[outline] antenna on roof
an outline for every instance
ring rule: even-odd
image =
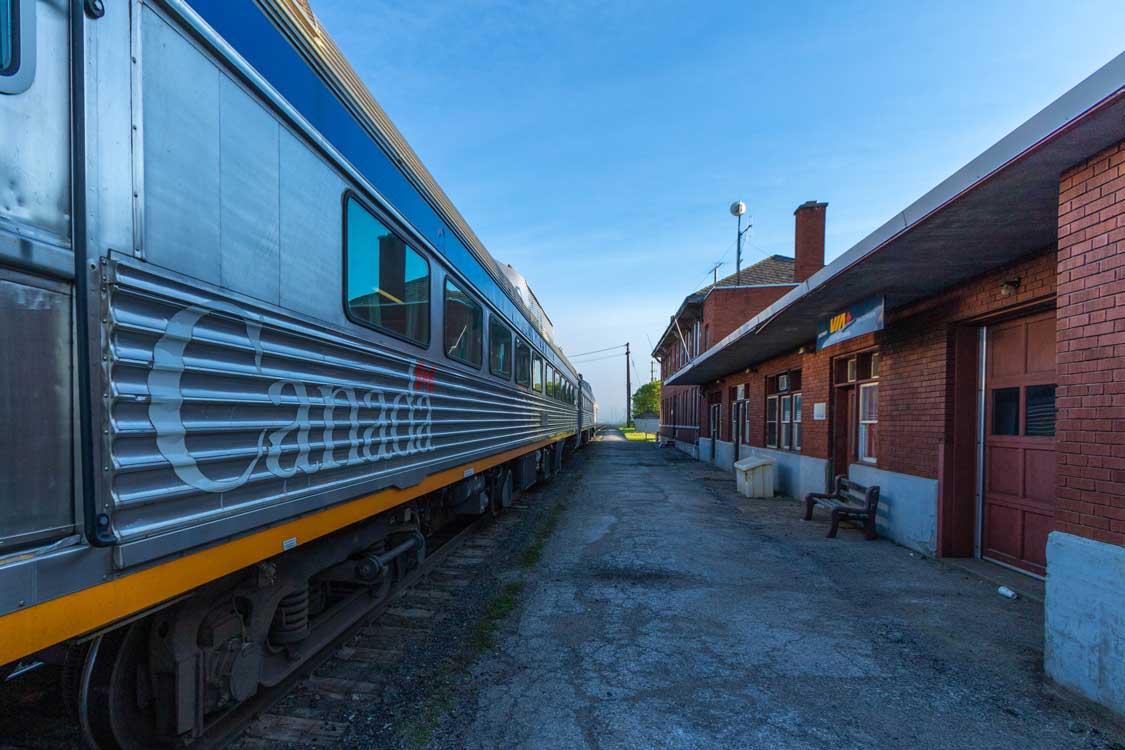
[[[721,261],[717,261],[713,266],[711,270],[713,274],[713,285],[717,285],[717,272],[719,268],[724,263]]]

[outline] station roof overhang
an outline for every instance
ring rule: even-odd
[[[665,385],[704,385],[814,341],[821,321],[854,303],[883,294],[887,311],[918,301],[1038,250],[1045,250],[1057,242],[1059,177],[1061,173],[1125,138],[1125,52],[1046,107],[829,264],[669,378]]]

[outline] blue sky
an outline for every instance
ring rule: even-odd
[[[733,273],[735,226],[726,206],[737,197],[748,202],[754,225],[743,264],[773,253],[792,254],[794,208],[806,199],[828,201],[827,256],[832,259],[1121,51],[1125,3],[1117,2],[767,3],[582,2],[312,0],[314,9],[366,83],[492,253],[525,274],[556,326],[557,339],[567,352],[580,353],[631,341],[640,377],[649,378],[649,350],[683,297],[706,282],[713,262],[726,260],[720,273]],[[623,358],[580,363],[608,418],[621,417],[624,403]]]

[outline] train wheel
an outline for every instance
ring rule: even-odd
[[[110,632],[96,639],[89,649],[80,688],[80,719],[87,742],[102,750],[121,747],[127,750],[167,747],[169,743],[157,732],[151,687],[147,683],[147,666],[148,622],[143,620]]]
[[[83,670],[88,654],[90,646],[89,641],[67,648],[61,673],[61,693],[65,708],[72,721],[77,722],[79,718],[79,701]]]
[[[489,511],[493,517],[498,517],[501,513],[503,509],[511,505],[513,481],[511,471],[505,469],[502,474],[495,480],[489,494]]]

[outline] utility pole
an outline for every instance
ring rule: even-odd
[[[630,345],[627,341],[625,354],[626,364],[626,386],[627,390],[626,405],[626,427],[632,426],[632,420],[631,399],[632,395],[631,386],[630,359]]]
[[[650,360],[650,383],[655,381],[655,361]]]
[[[735,282],[735,286],[741,286],[740,268],[741,266],[741,247],[743,234],[750,229],[749,225],[744,231],[742,227],[742,218],[746,211],[746,206],[744,202],[740,201],[736,201],[730,205],[730,213],[737,218],[736,267]]]

